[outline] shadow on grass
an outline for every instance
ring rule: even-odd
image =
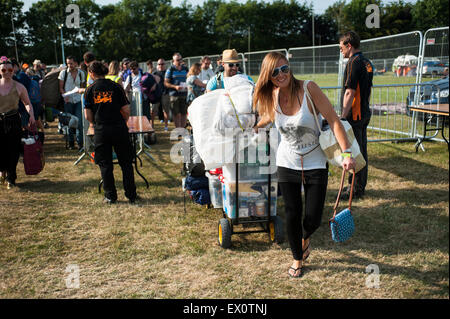
[[[18,187],[22,190],[26,190],[35,193],[43,193],[66,194],[86,194],[86,188],[98,189],[99,179],[91,179],[80,181],[54,181],[46,179],[41,179],[31,182],[21,183],[17,183]]]
[[[384,281],[387,275],[391,276],[404,278],[405,282],[407,280],[421,281],[423,285],[428,287],[427,292],[420,288],[420,295],[424,296],[428,295],[433,296],[437,294],[444,296],[448,296],[448,271],[449,263],[437,265],[432,269],[428,267],[425,269],[417,267],[394,265],[376,261],[361,257],[349,251],[341,249],[342,250],[337,250],[344,254],[347,257],[343,258],[334,259],[332,263],[340,263],[349,264],[348,268],[344,265],[334,266],[327,266],[323,267],[308,263],[306,264],[304,273],[306,274],[310,271],[321,270],[325,269],[337,273],[344,271],[359,274],[363,273],[365,275],[363,283],[365,283],[366,278],[370,273],[366,273],[365,268],[371,264],[375,264],[379,267],[380,281],[380,288],[383,288]],[[406,298],[417,298],[418,291],[415,288],[414,291],[410,291]],[[351,265],[361,265],[363,269],[360,267],[355,267]],[[447,281],[443,280],[447,277]]]
[[[157,162],[151,161],[148,162],[152,164],[151,165],[163,174],[166,178],[166,179],[170,180],[171,185],[181,185],[181,177],[179,174],[181,170],[181,163],[180,165],[180,169],[175,172],[179,175],[176,177],[174,177],[160,165]]]
[[[158,196],[158,195],[150,197],[152,198],[146,201],[150,204],[163,205],[167,205],[171,203],[169,202],[179,203],[183,204],[183,193],[180,188],[180,194],[178,195],[173,195],[169,196],[165,195]],[[189,212],[188,203],[193,201],[186,195],[186,207],[187,213]]]
[[[448,175],[449,171],[445,169],[427,164],[407,157],[399,156],[395,156],[388,159],[385,158],[369,157],[369,166],[373,166],[381,170],[387,171],[401,178],[408,179],[420,184],[434,184],[438,182],[442,182],[444,183],[448,182]]]

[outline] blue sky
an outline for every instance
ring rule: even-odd
[[[324,12],[329,6],[336,2],[336,0],[313,0],[315,1],[310,0],[304,1],[306,0],[300,0],[300,2],[306,2],[308,3],[313,2],[314,4],[315,13],[320,14]],[[102,5],[108,4],[112,4],[120,2],[119,0],[95,0],[96,3]],[[38,2],[38,0],[22,0],[24,3],[24,11],[28,10],[32,3]],[[205,0],[191,0],[187,2],[193,5],[201,5]],[[172,0],[172,5],[177,6],[181,4],[183,0]],[[417,0],[406,0],[406,2],[414,3]],[[238,0],[236,2],[244,3],[248,0]],[[385,2],[391,2],[389,1],[382,1]]]

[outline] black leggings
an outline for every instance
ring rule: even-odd
[[[321,223],[326,195],[328,171],[325,169],[304,171],[305,183],[304,187],[305,205],[305,215],[303,219],[303,203],[301,193],[301,177],[295,182],[289,181],[283,182],[279,182],[280,189],[284,200],[286,216],[286,228],[289,242],[292,253],[295,260],[302,260],[303,256],[302,243],[302,238],[307,239],[317,230]]]
[[[0,171],[6,171],[6,181],[14,185],[17,177],[16,173],[16,169],[19,159],[22,147],[21,143],[22,131],[20,115],[18,114],[7,116],[0,116],[0,148],[2,153],[0,156]]]

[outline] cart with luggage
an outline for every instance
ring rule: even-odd
[[[246,147],[242,152],[243,160],[239,161],[239,155],[237,155],[234,163],[222,166],[222,175],[217,175],[207,174],[212,205],[216,208],[222,209],[223,216],[218,223],[218,243],[223,248],[230,248],[232,243],[231,237],[235,234],[258,233],[268,233],[271,242],[280,243],[284,241],[284,230],[283,223],[280,217],[276,215],[277,199],[277,180],[275,174],[267,174],[270,168],[270,160],[263,164],[257,159],[252,163],[249,159],[250,148]],[[237,225],[242,225],[244,229],[255,226],[259,229],[247,230],[236,230]],[[267,158],[270,159],[270,150],[268,142],[265,146]],[[236,154],[240,154],[237,150]]]

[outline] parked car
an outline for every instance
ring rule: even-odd
[[[446,77],[426,82],[423,82],[428,85],[420,86],[419,97],[419,105],[432,104],[449,104],[449,79],[448,74]],[[406,114],[410,116],[413,114],[408,108],[414,103],[415,91],[416,86],[412,86],[410,90],[406,100]]]
[[[439,61],[425,61],[423,64],[422,71],[422,75],[425,76],[436,76],[444,74],[445,64]]]

